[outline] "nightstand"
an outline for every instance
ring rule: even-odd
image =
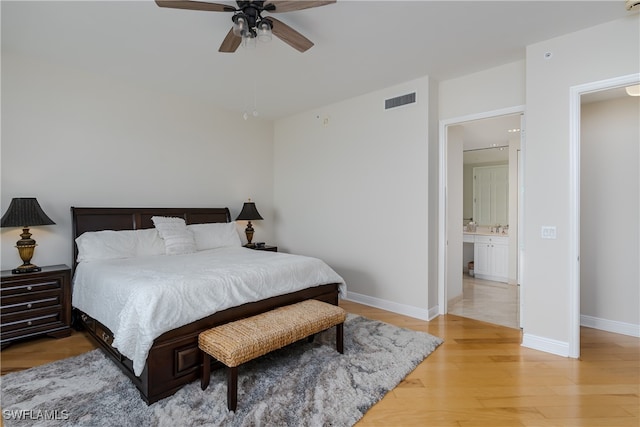
[[[254,246],[249,248],[256,250],[267,251],[277,252],[278,251],[278,247],[277,246],[265,245],[260,247],[256,247]]]
[[[10,269],[1,271],[0,316],[0,344],[2,348],[15,341],[42,335],[47,335],[58,338],[70,335],[71,307],[71,269],[65,265],[44,266],[40,272],[12,274]]]

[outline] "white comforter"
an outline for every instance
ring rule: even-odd
[[[72,301],[74,306],[101,322],[114,333],[113,347],[132,360],[135,374],[139,376],[142,372],[150,348],[155,338],[166,332],[230,307],[327,283],[341,283],[340,292],[344,292],[344,280],[324,262],[316,258],[280,253],[253,250],[240,247],[229,247],[202,251],[185,255],[162,255],[123,259],[83,262],[78,265],[74,276]]]

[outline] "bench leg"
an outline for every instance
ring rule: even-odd
[[[227,396],[228,410],[236,412],[237,402],[237,387],[238,367],[227,367],[227,379],[228,387]]]
[[[208,386],[210,381],[210,374],[211,358],[209,354],[203,351],[202,350],[203,358],[202,370],[201,379],[201,389],[205,391]]]
[[[339,323],[341,324],[336,325],[336,348],[339,353],[342,354],[344,353],[343,342],[343,334],[344,336],[343,327],[344,323]]]

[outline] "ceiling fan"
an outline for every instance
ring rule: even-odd
[[[302,0],[294,1],[289,0],[253,1],[237,1],[238,8],[229,5],[196,1],[168,0],[156,0],[157,5],[161,7],[191,10],[219,12],[232,12],[233,25],[227,34],[220,47],[219,52],[233,53],[243,43],[248,46],[255,45],[256,39],[266,41],[270,40],[272,34],[299,51],[303,53],[315,44],[300,33],[281,21],[270,16],[266,17],[261,16],[263,12],[278,13],[294,11],[322,6],[334,3],[337,0],[319,1]]]

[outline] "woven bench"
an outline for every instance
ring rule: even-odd
[[[343,354],[343,324],[346,318],[346,310],[334,305],[315,300],[307,300],[302,302],[282,307],[257,315],[215,327],[199,334],[198,344],[203,354],[203,366],[200,387],[204,390],[209,386],[211,357],[225,365],[227,369],[227,406],[230,411],[235,411],[237,406],[237,384],[238,366],[265,354],[305,338],[312,341],[314,334],[336,326],[336,348],[339,353]]]

